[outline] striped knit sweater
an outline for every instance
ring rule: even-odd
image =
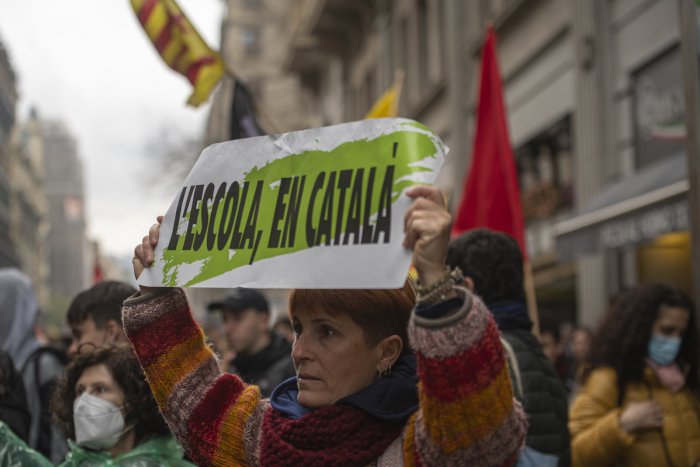
[[[463,306],[448,316],[432,319],[414,313],[409,326],[409,337],[418,361],[420,408],[408,421],[401,434],[372,465],[401,466],[494,466],[513,465],[526,431],[525,415],[513,396],[496,325],[479,298],[466,295]],[[205,343],[203,332],[192,318],[184,292],[179,289],[168,289],[161,292],[133,297],[125,302],[123,310],[124,328],[136,351],[158,403],[175,436],[191,458],[201,465],[258,465],[264,438],[263,420],[267,411],[274,410],[267,399],[262,399],[256,386],[247,386],[237,376],[221,372],[215,356]]]

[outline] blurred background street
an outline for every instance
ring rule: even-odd
[[[494,28],[509,136],[517,168],[527,252],[532,268],[540,322],[567,333],[575,324],[594,328],[617,293],[638,284],[656,281],[672,283],[697,298],[697,268],[693,274],[693,206],[697,206],[693,167],[697,156],[697,54],[694,73],[686,56],[698,47],[683,38],[697,36],[697,3],[669,0],[221,0],[179,1],[181,9],[209,46],[219,53],[226,71],[205,103],[197,107],[186,106],[193,85],[165,65],[127,0],[53,2],[0,0],[0,267],[16,266],[32,277],[43,312],[42,323],[52,338],[59,337],[66,306],[75,294],[103,278],[131,281],[130,260],[134,248],[158,214],[164,213],[200,151],[209,144],[263,132],[271,134],[361,120],[387,91],[394,91],[395,115],[418,120],[436,131],[450,148],[450,157],[437,183],[448,195],[450,209],[456,214],[472,158],[482,49],[489,24]],[[189,290],[195,312],[205,319],[203,304],[220,295],[221,291]],[[270,295],[277,314],[286,311],[284,290]],[[245,125],[249,116],[257,118],[257,130]],[[691,24],[695,31],[683,31],[682,24]]]

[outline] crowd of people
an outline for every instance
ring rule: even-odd
[[[527,309],[523,285],[523,258],[517,243],[505,234],[478,228],[450,241],[451,219],[438,189],[424,185],[407,190],[413,204],[406,213],[404,246],[412,251],[417,280],[408,279],[402,288],[357,290],[298,289],[291,292],[288,317],[276,320],[262,291],[237,287],[207,308],[219,316],[226,349],[216,353],[193,316],[183,289],[140,287],[114,281],[101,282],[75,296],[65,314],[73,341],[63,350],[42,344],[35,335],[39,310],[29,279],[16,269],[0,268],[0,465],[129,466],[151,465],[378,466],[412,465],[439,466],[700,466],[700,376],[695,306],[688,296],[671,285],[647,284],[625,291],[616,299],[597,330],[543,326],[539,335]],[[135,249],[133,263],[135,277],[151,265],[160,234],[158,222]]]

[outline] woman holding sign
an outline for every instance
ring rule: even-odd
[[[295,290],[290,299],[290,314],[296,336],[292,354],[298,376],[281,384],[268,399],[263,399],[257,386],[247,386],[235,375],[222,373],[199,328],[191,316],[183,290],[142,287],[140,294],[124,302],[123,322],[166,420],[191,458],[202,465],[327,466],[356,465],[513,465],[527,427],[521,407],[514,401],[496,325],[479,299],[456,285],[459,272],[447,269],[444,263],[451,221],[439,189],[421,185],[406,192],[414,200],[405,217],[404,246],[413,250],[413,262],[420,279],[417,300],[410,286],[397,290]],[[159,225],[155,225],[135,251],[134,270],[137,277],[153,260],[153,250],[159,239]]]

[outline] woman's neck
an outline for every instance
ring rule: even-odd
[[[113,458],[121,454],[131,451],[135,446],[135,429],[132,427],[122,435],[117,443],[112,447],[106,450]]]

